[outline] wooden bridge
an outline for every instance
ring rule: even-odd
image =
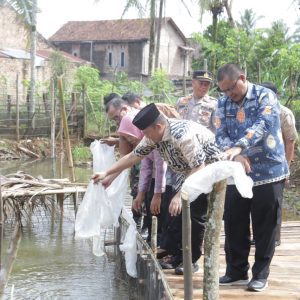
[[[269,286],[265,291],[259,292],[253,292],[247,291],[245,286],[220,286],[220,295],[219,299],[224,299],[232,300],[237,299],[262,300],[300,300],[300,221],[291,221],[282,223],[281,241],[281,245],[277,247],[272,262],[270,275],[268,280]],[[174,275],[174,270],[163,270],[174,300],[184,299],[184,291],[183,276]],[[194,299],[202,299],[203,275],[203,258],[199,260],[200,270],[193,275],[194,293]],[[224,248],[224,234],[222,234],[221,239],[220,262],[220,274],[221,276],[225,274],[225,256],[223,248]],[[254,259],[254,246],[251,247],[250,264],[252,266]],[[251,270],[249,270],[249,276],[251,276]]]

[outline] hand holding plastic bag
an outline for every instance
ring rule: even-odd
[[[194,173],[186,179],[181,189],[188,193],[189,198],[190,202],[194,201],[199,195],[203,193],[207,194],[211,192],[213,187],[213,184],[219,181],[223,180],[227,178],[228,184],[235,184],[238,190],[243,197],[249,198],[253,198],[252,186],[253,188],[253,182],[251,178],[247,176],[243,167],[239,162],[227,161],[219,161],[208,165],[202,169]]]

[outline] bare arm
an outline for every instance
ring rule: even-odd
[[[179,214],[180,214],[182,206],[181,201],[181,196],[180,198],[181,192],[182,191],[178,191],[174,197],[172,199],[170,203],[169,210],[171,216],[175,216]],[[199,166],[195,168],[193,168],[190,172],[187,177],[188,177],[199,170],[203,168],[204,168],[205,164],[204,163]]]
[[[296,140],[286,140],[288,141],[284,141],[285,147],[285,154],[288,165],[290,168],[290,165],[294,155],[295,141]]]
[[[112,176],[114,180],[118,175],[120,173],[124,170],[128,168],[141,161],[142,157],[137,156],[132,152],[130,152],[130,153],[124,156],[118,161],[110,168],[104,172],[99,172],[94,174],[92,177],[95,183],[100,181],[104,181],[107,177]]]

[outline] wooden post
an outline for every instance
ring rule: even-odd
[[[18,143],[20,140],[20,130],[19,126],[20,122],[20,117],[19,100],[19,75],[17,72],[16,79],[16,139]]]
[[[64,135],[66,143],[67,156],[69,165],[71,180],[73,182],[75,182],[75,177],[73,161],[69,133],[67,119],[63,94],[63,92],[62,77],[58,77],[58,88],[60,101],[61,111],[62,120],[63,120]]]
[[[187,54],[188,54],[187,50],[183,50],[184,61],[183,62],[183,95],[186,95],[186,66]]]
[[[7,115],[8,119],[11,119],[11,95],[7,95]]]
[[[5,260],[3,264],[3,271],[1,272],[2,276],[0,278],[0,290],[2,293],[4,289],[8,280],[9,275],[11,272],[13,265],[14,262],[16,258],[19,246],[21,239],[21,226],[19,222],[17,222],[8,248]]]
[[[44,105],[45,115],[48,116],[50,111],[48,96],[48,94],[47,93],[43,93],[42,96]]]
[[[203,67],[206,72],[208,69],[207,59],[204,59],[204,66]]]
[[[50,123],[51,129],[51,158],[55,158],[55,132],[56,122],[55,115],[56,117],[55,106],[56,108],[55,101],[54,86],[54,82],[52,79],[50,87],[51,107],[51,125]]]
[[[71,95],[72,97],[71,104],[71,108],[73,108],[71,112],[71,119],[72,129],[71,133],[74,134],[75,130],[75,128],[78,128],[78,126],[75,127],[75,124],[77,124],[77,94],[73,92]]]
[[[0,271],[2,268],[2,247],[3,231],[3,204],[1,183],[1,176],[0,178]]]
[[[85,138],[87,129],[87,115],[86,104],[85,94],[86,90],[85,92],[85,87],[83,84],[82,91],[83,107],[83,138]]]
[[[224,202],[226,190],[227,181],[223,180],[214,184],[213,191],[209,194],[208,203],[208,207],[206,227],[205,231],[204,240],[204,267],[203,290],[203,300],[219,299],[219,260],[220,238],[220,234],[222,225],[222,221],[224,208]]]
[[[192,266],[191,243],[191,230],[190,209],[190,205],[187,192],[181,191],[182,211],[182,243],[183,257],[184,279],[184,300],[193,300],[193,292],[192,271]]]
[[[152,220],[151,233],[151,248],[154,254],[156,254],[157,250],[157,218],[156,216],[152,216]]]

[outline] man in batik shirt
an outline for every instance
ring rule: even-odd
[[[133,124],[143,131],[145,136],[142,140],[131,153],[123,157],[113,166],[105,172],[93,174],[93,178],[95,182],[101,181],[104,186],[110,185],[112,181],[120,172],[136,163],[155,149],[157,150],[173,171],[178,172],[182,174],[175,187],[177,193],[172,199],[169,208],[170,216],[178,216],[181,212],[181,208],[180,189],[186,177],[206,166],[204,162],[218,160],[223,156],[215,142],[214,134],[203,126],[192,121],[184,120],[169,119],[163,116],[158,110],[154,104],[149,104],[140,111],[133,120]],[[192,271],[197,271],[199,267],[196,263],[201,254],[201,225],[201,204],[202,194],[195,201],[191,203],[191,217],[192,233],[193,237],[192,242]],[[181,244],[181,234],[178,239]]]

